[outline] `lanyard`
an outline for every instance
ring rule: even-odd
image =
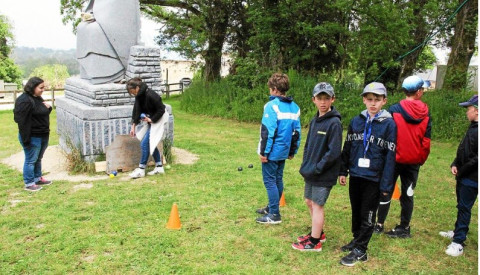
[[[379,116],[381,112],[377,113],[371,121],[369,124],[370,118],[370,116],[368,112],[367,113],[367,118],[365,124],[363,139],[364,151],[364,158],[365,158],[370,144],[369,140],[371,136],[373,120]]]

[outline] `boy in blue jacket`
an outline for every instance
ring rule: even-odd
[[[268,81],[268,85],[270,94],[270,101],[265,104],[263,114],[258,152],[262,166],[262,174],[269,201],[268,206],[257,210],[257,213],[264,215],[256,219],[257,223],[272,224],[277,224],[282,222],[279,210],[279,201],[283,192],[283,172],[286,158],[292,159],[297,152],[300,142],[300,109],[291,97],[286,96],[289,86],[288,76],[280,73],[274,73]]]
[[[353,240],[341,248],[344,251],[351,251],[348,255],[342,258],[340,263],[347,266],[353,266],[359,261],[367,261],[367,247],[373,232],[377,207],[379,202],[380,192],[388,195],[393,189],[393,180],[395,165],[396,133],[396,126],[391,114],[381,108],[386,104],[387,91],[382,83],[372,82],[365,87],[362,94],[364,103],[367,109],[363,111],[360,115],[353,118],[349,125],[342,153],[342,163],[339,180],[341,185],[346,185],[346,176],[350,174],[349,193],[352,211],[352,226]]]
[[[323,229],[325,215],[324,212],[324,206],[332,188],[336,183],[339,172],[341,161],[342,132],[341,117],[339,113],[332,105],[335,100],[334,88],[328,83],[322,82],[314,86],[312,100],[318,110],[315,116],[311,121],[304,149],[303,161],[300,170],[300,174],[304,177],[305,185],[304,197],[309,210],[312,224],[310,233],[297,238],[298,242],[292,244],[292,248],[303,251],[316,251],[318,252],[322,250],[322,244],[326,239]]]

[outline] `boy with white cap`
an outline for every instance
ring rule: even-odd
[[[382,83],[372,82],[365,87],[362,94],[364,103],[367,109],[363,111],[360,115],[353,118],[349,125],[341,157],[342,161],[339,179],[341,185],[346,185],[346,176],[350,173],[349,186],[349,193],[352,212],[352,226],[353,240],[341,248],[342,251],[351,251],[348,255],[342,258],[340,263],[347,266],[352,266],[359,262],[367,261],[367,248],[374,229],[376,211],[378,207],[380,192],[387,193],[393,191],[393,173],[395,168],[396,126],[390,114],[381,108],[386,104],[387,91]]]

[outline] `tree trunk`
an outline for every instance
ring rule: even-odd
[[[416,22],[416,28],[413,34],[413,47],[418,45],[424,41],[428,34],[426,19],[422,17],[422,13],[427,0],[418,0],[414,2],[416,7],[413,11],[413,18]],[[411,75],[416,68],[417,61],[425,46],[424,45],[404,58],[402,61],[401,69],[398,76],[397,81],[396,87],[399,88],[403,80],[407,77]]]
[[[450,53],[447,65],[447,69],[444,81],[444,89],[458,90],[465,89],[467,86],[468,69],[471,58],[475,50],[475,41],[477,29],[478,13],[478,0],[469,0],[456,16],[455,32],[452,38],[451,54]],[[460,0],[459,3],[463,3],[464,0]]]
[[[221,75],[221,67],[222,49],[226,38],[230,11],[229,7],[221,1],[214,1],[215,5],[215,9],[212,9],[207,12],[208,19],[207,20],[207,29],[209,32],[207,35],[208,46],[203,56],[205,61],[204,75],[204,79],[208,82],[214,81],[219,79]]]

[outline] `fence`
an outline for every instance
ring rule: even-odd
[[[12,91],[0,91],[0,98],[4,100],[0,100],[0,105],[13,104],[14,104],[19,95],[20,95],[25,91],[21,90],[16,90]],[[41,95],[45,100],[46,101],[52,102],[52,107],[55,108],[55,93],[62,93],[63,95],[64,89],[51,89],[53,90],[43,91],[45,92]],[[12,101],[8,101],[5,96],[10,94],[12,94]],[[48,97],[48,94],[50,94],[50,97]]]
[[[16,90],[12,91],[0,91],[0,105],[13,104],[14,104],[16,100],[23,92],[23,90]],[[184,84],[180,82],[181,83],[166,83],[161,86],[165,86],[165,90],[166,98],[169,98],[171,92],[175,92],[180,91],[178,92],[183,93],[184,89]],[[51,90],[45,90],[42,96],[45,100],[45,101],[52,102],[52,107],[55,108],[55,93],[59,93],[63,94],[64,93],[64,89],[53,89]],[[5,95],[9,95],[10,93],[12,96],[12,101],[8,101],[5,96]],[[178,86],[177,89],[172,89],[171,85],[172,86]],[[47,96],[50,94],[50,97]]]

